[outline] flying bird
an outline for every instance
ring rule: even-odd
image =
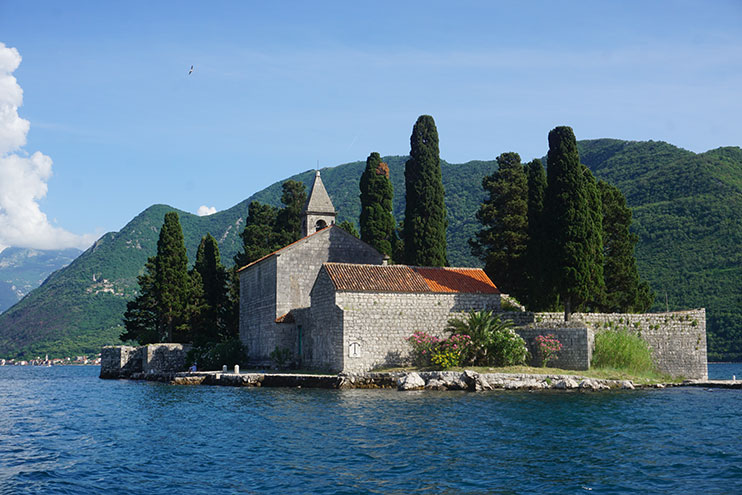
[[[188,73],[188,75],[191,75],[194,70],[194,66],[192,64]]]

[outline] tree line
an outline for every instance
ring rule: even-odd
[[[653,304],[654,295],[648,284],[639,277],[634,252],[638,237],[629,231],[632,215],[625,198],[617,188],[603,181],[596,181],[589,169],[580,162],[576,139],[571,127],[561,126],[553,129],[548,136],[547,172],[538,158],[523,166],[517,153],[504,153],[497,157],[498,170],[483,179],[483,186],[488,196],[476,215],[484,227],[471,242],[472,252],[484,262],[487,274],[502,291],[512,295],[532,310],[564,310],[566,321],[573,311],[644,312]]]
[[[470,242],[473,254],[483,260],[487,274],[502,291],[513,295],[533,310],[565,308],[565,319],[574,310],[645,311],[654,300],[649,286],[639,278],[633,253],[637,237],[629,232],[631,213],[621,192],[606,183],[596,181],[589,170],[580,163],[574,134],[569,127],[557,127],[549,133],[548,174],[539,159],[522,165],[518,153],[504,153],[497,157],[498,170],[483,179],[483,187],[489,196],[476,214],[483,228]],[[134,340],[142,344],[157,342],[188,342],[202,348],[230,342],[239,347],[238,331],[239,299],[238,268],[251,263],[299,239],[307,193],[303,183],[291,180],[282,184],[281,209],[255,201],[251,202],[243,231],[241,251],[233,258],[234,268],[226,269],[220,259],[218,244],[209,233],[201,239],[195,264],[189,271],[185,246],[177,212],[166,213],[157,246],[157,254],[148,260],[139,278],[139,295],[127,304],[122,341]],[[359,233],[350,221],[338,225],[398,263],[420,266],[446,266],[446,210],[442,183],[437,128],[431,115],[421,115],[414,124],[410,140],[410,157],[405,166],[405,219],[398,225],[392,213],[393,190],[388,168],[377,151],[370,154],[359,182],[361,208]]]

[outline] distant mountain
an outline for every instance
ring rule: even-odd
[[[40,250],[23,248],[9,247],[0,252],[0,314],[13,305],[32,290],[39,286],[51,273],[71,263],[83,251],[73,248],[58,250]]]
[[[640,271],[658,294],[654,310],[665,310],[665,293],[669,309],[700,307],[708,308],[710,358],[742,358],[742,149],[722,148],[698,155],[662,142],[633,142],[603,139],[579,142],[582,160],[600,178],[618,186],[625,193],[634,212],[635,230],[640,238],[637,255]],[[0,316],[0,357],[96,353],[101,345],[118,342],[125,303],[137,290],[136,278],[148,257],[155,253],[158,234],[165,213],[177,209],[157,204],[140,213],[119,232],[107,234],[69,266],[53,274],[44,284]],[[449,263],[461,266],[480,266],[479,261],[471,256],[467,242],[480,227],[474,215],[484,197],[481,178],[495,169],[495,161],[474,161],[463,164],[442,163],[449,223],[448,233]],[[283,179],[227,210],[203,218],[179,210],[189,256],[192,262],[200,237],[209,231],[219,242],[223,261],[228,265],[237,251],[249,201],[255,200],[279,206]],[[358,182],[365,163],[360,161],[321,170],[323,181],[339,214],[337,219],[356,221],[360,212]],[[395,192],[394,215],[401,220],[404,212],[404,163],[407,157],[393,156],[383,158],[389,165]],[[311,185],[313,170],[289,178]]]

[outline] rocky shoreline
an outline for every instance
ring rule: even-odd
[[[323,374],[300,374],[253,372],[234,373],[221,371],[161,373],[134,373],[128,376],[108,376],[104,378],[121,378],[164,382],[176,385],[202,385],[225,386],[311,388],[342,389],[396,389],[401,391],[422,390],[458,390],[469,391],[512,390],[550,390],[581,391],[632,390],[638,388],[662,388],[676,386],[680,384],[662,384],[644,385],[636,384],[629,380],[612,380],[591,378],[579,375],[551,375],[504,373],[480,373],[470,370],[460,371],[390,372],[345,373],[335,375]],[[689,381],[682,385],[698,385]],[[737,381],[742,386],[742,381]]]

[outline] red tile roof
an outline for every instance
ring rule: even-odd
[[[337,290],[356,292],[436,293],[484,293],[499,294],[500,292],[481,269],[460,268],[413,267],[402,265],[368,265],[337,263],[325,263],[324,266]]]
[[[468,268],[453,268],[416,267],[412,268],[423,277],[433,292],[483,293],[488,293],[499,294],[500,292],[494,284],[488,277],[482,269]]]

